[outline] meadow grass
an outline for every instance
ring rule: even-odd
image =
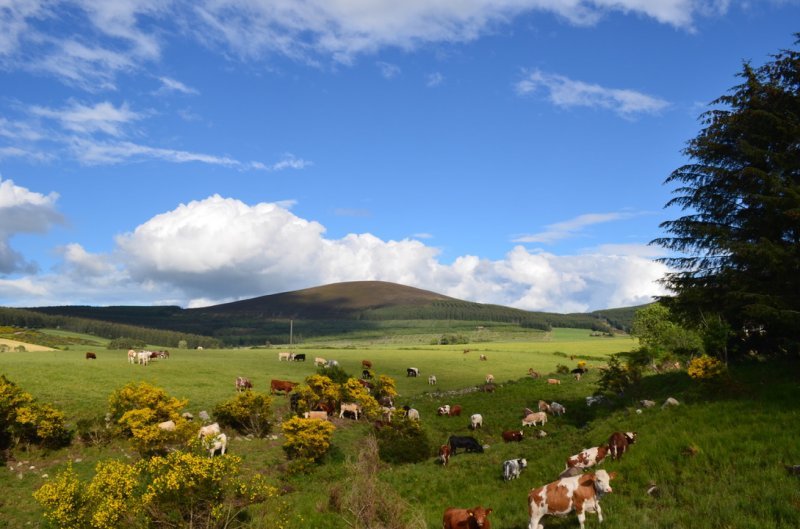
[[[522,529],[527,528],[527,492],[556,478],[568,457],[586,447],[604,443],[612,431],[637,431],[640,439],[619,462],[606,461],[604,468],[619,471],[612,493],[603,499],[604,528],[684,528],[688,529],[791,528],[800,527],[800,495],[797,478],[787,474],[782,465],[800,463],[798,365],[755,364],[734,368],[732,379],[723,385],[702,385],[682,373],[649,376],[626,396],[604,406],[587,408],[583,397],[596,391],[597,369],[579,381],[561,375],[562,385],[552,386],[526,376],[528,367],[549,375],[559,363],[572,367],[581,356],[596,368],[607,355],[636,346],[629,338],[590,338],[586,330],[557,330],[527,342],[498,342],[451,346],[431,346],[419,344],[305,344],[294,349],[307,354],[307,362],[278,362],[280,348],[200,351],[171,351],[171,358],[146,367],[128,365],[124,352],[96,349],[97,361],[86,361],[83,350],[0,354],[0,372],[38,398],[67,412],[69,421],[103,415],[109,394],[129,382],[148,381],[166,389],[171,395],[189,400],[188,409],[196,414],[232,396],[235,376],[250,376],[257,390],[266,391],[271,378],[299,381],[314,371],[313,356],[337,359],[346,371],[358,375],[362,358],[372,360],[376,371],[396,378],[400,403],[419,409],[424,429],[436,447],[452,435],[473,435],[489,448],[482,454],[457,454],[445,469],[432,457],[418,464],[382,466],[378,478],[392,487],[430,528],[441,527],[441,512],[447,507],[491,506],[493,528]],[[286,493],[265,507],[253,508],[253,528],[274,527],[275,510],[284,508],[290,527],[343,529],[351,526],[330,505],[332,496],[353,481],[346,463],[355,459],[371,429],[365,421],[337,420],[332,450],[318,469],[307,475],[287,476],[281,440],[233,438],[229,450],[243,458],[244,472],[265,474]],[[135,453],[125,441],[116,441],[104,447],[84,447],[77,443],[59,451],[15,451],[12,469],[0,475],[0,527],[37,527],[42,516],[30,493],[71,460],[79,474],[89,478],[97,461],[107,458],[136,459]],[[503,443],[501,432],[521,428],[522,408],[535,406],[539,399],[561,402],[567,409],[566,416],[553,418],[542,428],[549,437],[534,440],[526,427],[523,443]],[[503,460],[525,456],[529,465],[518,480],[505,483],[500,476]],[[683,403],[677,409],[647,409],[635,414],[635,402],[644,397],[661,403],[669,395]],[[492,373],[499,384],[494,393],[450,393],[482,384],[486,373]],[[464,410],[461,417],[440,417],[434,412],[442,404],[460,404]],[[546,528],[578,527],[573,516],[543,520]],[[467,427],[470,413],[482,413],[485,426],[474,433]],[[276,416],[286,414],[287,398],[275,397]],[[406,378],[406,367],[419,367],[421,378]],[[645,492],[651,482],[657,485],[659,494],[651,497]],[[436,387],[427,385],[427,376],[435,373],[439,382]],[[596,517],[589,514],[586,527],[598,527]]]

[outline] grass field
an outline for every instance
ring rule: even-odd
[[[612,494],[604,498],[605,528],[795,528],[800,526],[800,494],[797,478],[788,475],[781,465],[800,463],[800,445],[797,441],[800,393],[797,365],[749,365],[738,369],[726,388],[698,386],[683,373],[647,377],[640,387],[610,407],[585,407],[584,398],[596,389],[593,372],[579,382],[564,376],[561,386],[550,386],[525,376],[529,367],[548,374],[560,363],[573,367],[578,359],[586,359],[590,366],[600,365],[608,354],[629,350],[636,345],[630,338],[590,338],[588,331],[561,329],[529,341],[489,342],[459,346],[359,342],[296,346],[310,359],[305,363],[278,362],[278,348],[228,350],[172,351],[171,358],[145,367],[126,364],[125,351],[85,348],[97,353],[97,361],[85,361],[84,350],[0,354],[0,372],[42,401],[51,402],[67,413],[70,421],[103,415],[109,393],[129,382],[148,381],[165,388],[171,395],[189,400],[188,410],[196,413],[232,396],[235,376],[250,376],[257,390],[266,391],[271,377],[297,381],[314,372],[313,357],[336,358],[347,372],[358,374],[362,358],[371,360],[377,372],[396,378],[401,403],[420,409],[424,429],[437,446],[451,434],[473,435],[489,447],[484,454],[457,454],[446,469],[430,460],[417,464],[382,467],[378,477],[408,503],[408,513],[432,528],[441,527],[441,513],[447,506],[492,506],[493,528],[523,529],[527,527],[526,495],[529,490],[554,479],[563,468],[565,459],[583,448],[600,444],[615,430],[638,431],[640,440],[620,462],[605,462],[606,469],[620,472]],[[354,480],[349,466],[371,428],[365,423],[338,419],[334,445],[324,464],[310,475],[289,477],[281,474],[286,462],[278,441],[233,439],[229,449],[243,458],[246,471],[264,473],[288,492],[281,499],[289,513],[290,527],[347,528],[348,522],[329,507],[331,497]],[[104,447],[73,446],[53,452],[16,452],[10,468],[0,475],[0,527],[42,527],[38,506],[30,493],[71,460],[80,474],[90,477],[97,460],[136,457],[123,440]],[[548,438],[505,445],[500,438],[503,430],[518,428],[523,407],[533,407],[539,399],[564,403],[568,413],[547,423]],[[525,456],[530,464],[519,479],[505,484],[500,477],[502,460]],[[668,396],[676,396],[683,404],[675,409],[634,412],[634,401],[645,397],[661,402]],[[481,384],[488,372],[501,384],[495,393],[445,394],[450,391]],[[272,505],[254,511],[253,528],[272,527]],[[462,405],[465,413],[459,418],[437,417],[435,409],[445,403]],[[545,518],[545,528],[578,527],[574,515],[563,519]],[[484,415],[484,428],[472,434],[468,427],[470,413]],[[286,397],[275,397],[276,415],[286,413]],[[657,485],[660,493],[656,498],[644,493],[650,481]],[[406,367],[419,367],[421,378],[406,378]],[[435,388],[427,384],[427,375],[435,374],[440,382]],[[586,527],[598,527],[596,517],[589,515]]]

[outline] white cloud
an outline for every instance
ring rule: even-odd
[[[630,218],[634,214],[626,212],[613,212],[611,213],[596,213],[584,214],[569,220],[549,225],[545,231],[532,234],[521,235],[514,238],[512,242],[533,243],[544,243],[549,244],[567,238],[573,237],[582,232],[583,228],[597,224]]]
[[[543,72],[539,70],[534,70],[527,73],[524,79],[516,83],[515,88],[519,95],[527,95],[535,93],[542,89],[546,92],[548,100],[555,105],[564,108],[580,107],[599,108],[610,110],[625,118],[631,118],[639,114],[658,114],[669,106],[668,102],[662,99],[629,89],[606,88],[599,85],[573,80],[561,75]]]
[[[28,233],[46,233],[52,226],[65,222],[62,216],[56,209],[55,204],[58,198],[58,194],[54,193],[43,195],[17,185],[11,180],[4,180],[0,176],[0,274],[8,274],[16,272],[32,273],[36,271],[36,264],[26,261],[23,255],[13,249],[10,244],[10,239],[17,234]]]
[[[436,87],[440,85],[444,82],[444,77],[440,72],[435,72],[427,75],[426,87]]]
[[[393,64],[381,61],[378,61],[376,64],[381,71],[381,75],[386,79],[391,79],[401,74],[401,68],[395,64]]]
[[[199,91],[190,87],[179,81],[166,77],[157,78],[161,81],[162,85],[157,92],[161,93],[166,92],[177,92],[189,95],[198,95]]]
[[[134,121],[142,119],[142,115],[130,110],[127,104],[123,103],[120,107],[115,107],[112,103],[105,101],[92,106],[88,106],[73,102],[69,108],[57,110],[37,106],[31,107],[31,112],[37,116],[53,119],[59,122],[63,128],[73,132],[88,134],[99,132],[114,136],[119,136],[123,134],[122,126]]]

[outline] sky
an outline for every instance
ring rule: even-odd
[[[683,213],[665,206],[674,190],[663,181],[687,160],[681,150],[702,129],[701,114],[736,84],[744,62],[761,65],[777,50],[793,47],[800,17],[800,0],[5,0],[0,0],[0,305],[18,307],[61,305],[173,305],[197,307],[344,281],[384,280],[422,288],[465,300],[553,312],[581,312],[646,303],[663,293],[663,249],[647,243],[664,234],[658,225]]]

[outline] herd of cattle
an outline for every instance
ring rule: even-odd
[[[594,472],[583,472],[601,463],[608,457],[613,460],[619,460],[637,438],[636,432],[613,432],[605,444],[586,449],[566,459],[565,468],[555,481],[534,489],[528,495],[529,529],[543,529],[540,520],[547,515],[565,515],[575,511],[582,529],[586,513],[596,513],[599,521],[603,520],[600,500],[604,494],[612,492],[610,482],[617,474],[600,469]],[[491,525],[488,517],[492,509],[479,506],[471,509],[447,508],[443,516],[443,529],[471,529],[476,527],[490,529]],[[451,435],[439,449],[438,458],[444,468],[458,451],[482,453],[485,447],[472,436]],[[521,427],[543,426],[548,420],[548,415],[561,416],[567,412],[565,406],[559,403],[539,400],[536,411],[525,407],[521,420]],[[199,428],[198,436],[211,456],[218,452],[225,455],[228,439],[216,422]],[[270,394],[283,393],[289,396],[291,408],[297,412],[297,395],[291,392],[299,383],[283,380],[271,379]],[[128,361],[133,364],[147,365],[151,359],[169,359],[169,351],[139,351],[129,350]],[[502,465],[502,478],[506,481],[517,479],[527,466],[526,458],[505,460]],[[340,403],[338,418],[353,417],[356,421],[363,413],[358,403]],[[326,420],[336,411],[330,406],[320,406],[320,409],[304,412],[304,418]],[[461,406],[444,404],[436,410],[439,416],[458,417],[463,411]],[[524,429],[502,431],[503,442],[521,442],[524,437]],[[254,386],[247,377],[236,377],[235,388],[237,392],[250,390]],[[305,354],[282,352],[277,356],[279,361],[305,361]],[[469,428],[474,431],[483,427],[483,414],[475,413],[470,416]],[[383,421],[390,421],[394,411],[393,402],[382,401]],[[409,420],[420,420],[419,410],[404,405],[403,413]],[[372,361],[362,360],[362,381],[371,377]],[[338,365],[338,361],[315,357],[314,366],[330,367]],[[172,420],[159,424],[162,430],[173,430],[176,426]],[[408,377],[418,377],[421,371],[415,367],[409,367],[406,372]],[[586,405],[591,406],[600,403],[599,397],[586,397]],[[678,405],[677,401],[669,398],[663,407]],[[548,435],[543,430],[536,430],[534,436],[540,438]],[[651,401],[640,401],[643,408],[656,405]],[[435,385],[437,381],[435,375],[430,375],[427,383]],[[486,384],[494,384],[493,375],[486,375]],[[546,379],[547,384],[561,384],[559,379]],[[86,359],[95,358],[94,353],[86,353]]]

